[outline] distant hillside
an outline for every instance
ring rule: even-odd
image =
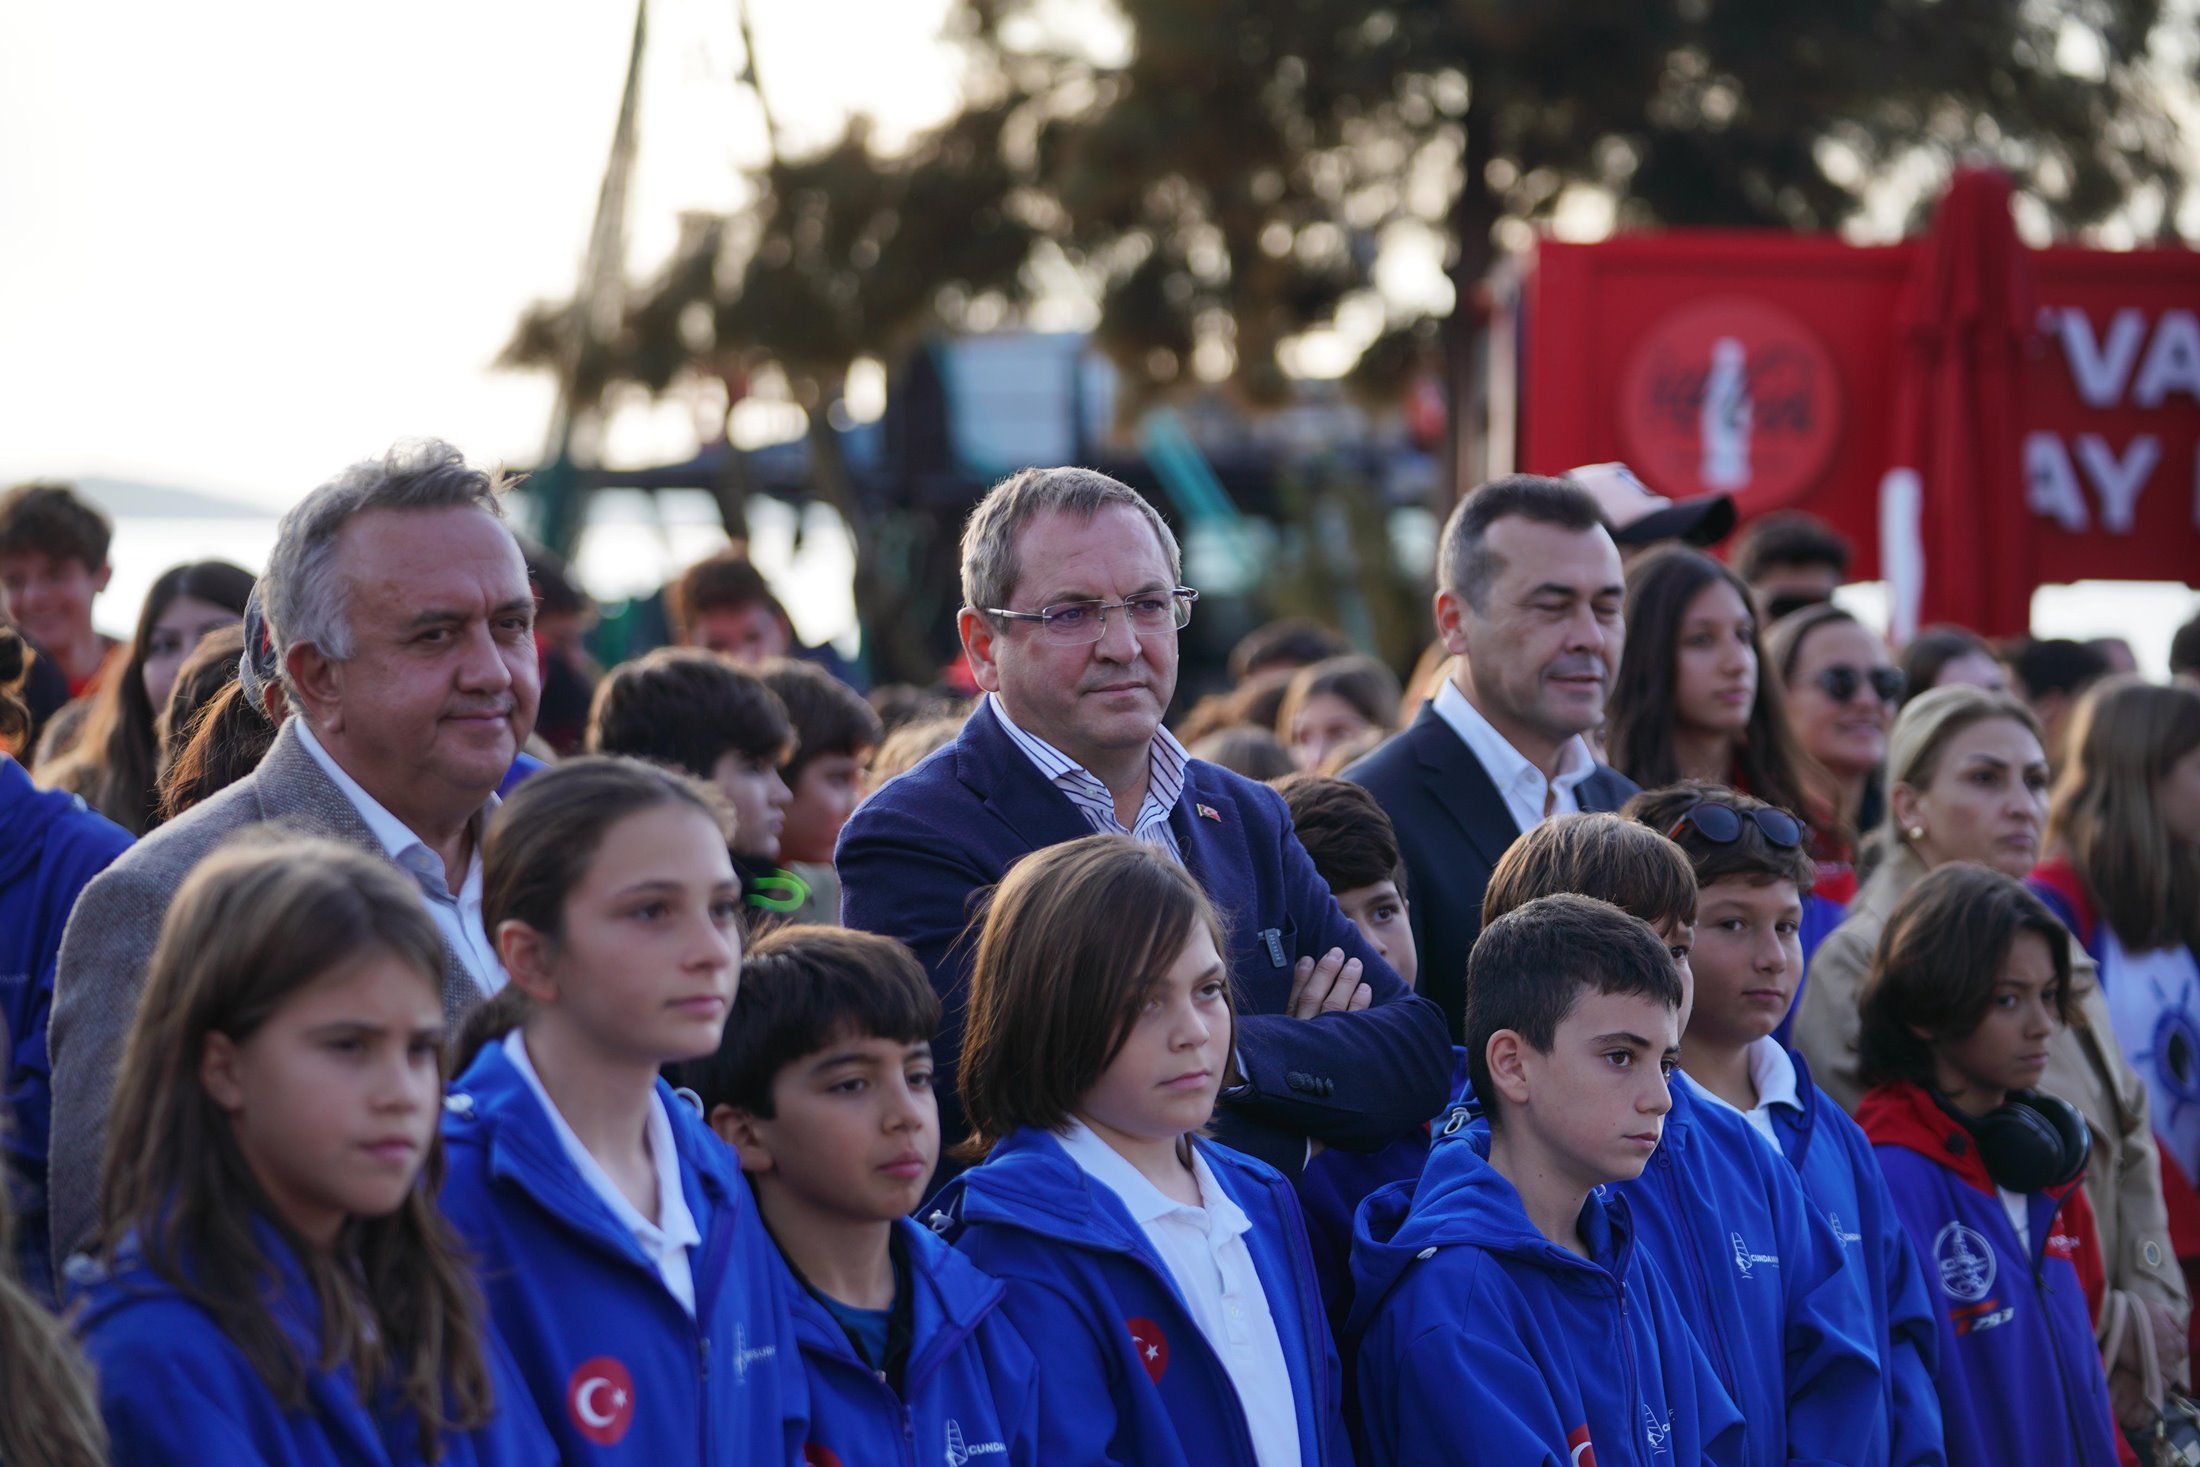
[[[276,512],[264,506],[190,489],[94,477],[73,480],[76,487],[116,519],[169,518],[213,518],[266,519]]]

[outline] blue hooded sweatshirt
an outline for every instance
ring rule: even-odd
[[[1048,1467],[1256,1467],[1253,1443],[1233,1382],[1180,1296],[1166,1266],[1112,1190],[1088,1177],[1051,1134],[1024,1127],[998,1143],[986,1163],[955,1178],[926,1211],[929,1223],[1008,1289],[1003,1307],[1021,1335],[1045,1352],[1040,1376],[1041,1460]],[[1304,1467],[1349,1467],[1352,1459],[1343,1424],[1339,1366],[1309,1262],[1299,1206],[1288,1182],[1268,1165],[1217,1146],[1196,1143],[1220,1185],[1252,1223],[1245,1238],[1271,1310],[1288,1369]]]
[[[1588,1258],[1546,1240],[1531,1224],[1516,1188],[1487,1161],[1490,1130],[1480,1122],[1436,1142],[1419,1183],[1397,1183],[1372,1196],[1359,1212],[1354,1244],[1355,1303],[1346,1338],[1354,1342],[1358,1434],[1364,1467],[1487,1464],[1491,1467],[1678,1467],[1743,1461],[1744,1424],[1682,1318],[1670,1285],[1636,1248],[1626,1203],[1601,1188],[1587,1197],[1578,1221]]]
[[[1748,1424],[1748,1462],[1758,1467],[1810,1461],[1845,1466],[1885,1458],[1886,1431],[1875,1321],[1854,1285],[1842,1245],[1804,1193],[1795,1173],[1737,1111],[1694,1096],[1692,1082],[1676,1075],[1662,1140],[1639,1178],[1613,1186],[1630,1203],[1639,1247],[1672,1283],[1689,1324]]]
[[[51,1077],[47,1053],[47,1025],[52,1003],[56,960],[66,922],[82,889],[133,843],[130,834],[68,793],[37,789],[20,763],[0,753],[0,1081],[0,1100],[13,1123],[0,1127],[7,1156],[5,1183],[13,1189],[16,1217],[15,1252],[19,1276],[35,1297],[50,1304],[54,1296],[46,1200],[46,1179],[51,1110]]]
[[[2117,1438],[2079,1260],[2099,1278],[2098,1239],[2081,1182],[2025,1197],[2029,1248],[2023,1246],[1974,1143],[1919,1086],[1893,1083],[1870,1091],[1859,1106],[1859,1120],[1876,1149],[1902,1222],[1932,1267],[1940,1357],[1936,1376],[1951,1467],[1996,1467],[2016,1463],[2052,1464],[2056,1467],[2111,1467],[2118,1461]]]
[[[1947,1462],[1935,1376],[1939,1360],[1938,1324],[1923,1269],[1896,1208],[1878,1160],[1861,1127],[1817,1088],[1800,1053],[1788,1052],[1796,1070],[1798,1107],[1775,1105],[1769,1111],[1782,1151],[1812,1203],[1828,1222],[1846,1250],[1851,1278],[1872,1321],[1882,1367],[1885,1432],[1869,1460],[1891,1462],[1894,1467],[1930,1467]]]
[[[791,1321],[772,1276],[778,1257],[729,1149],[662,1080],[656,1086],[671,1121],[685,1197],[703,1239],[690,1253],[696,1308],[693,1317],[679,1304],[630,1232],[574,1168],[534,1093],[498,1043],[484,1047],[447,1098],[443,1130],[449,1161],[441,1204],[474,1253],[490,1308],[566,1463],[645,1464],[731,1463],[767,1467],[799,1463],[808,1404]]]
[[[197,1467],[213,1463],[277,1467],[419,1467],[418,1417],[386,1392],[373,1403],[363,1401],[348,1366],[308,1370],[303,1404],[287,1408],[213,1316],[152,1270],[126,1244],[112,1273],[80,1255],[70,1263],[69,1289],[76,1331],[99,1382],[100,1407],[118,1467]],[[447,1435],[442,1442],[441,1467],[551,1467],[559,1456],[493,1324],[482,1341],[496,1414],[470,1433]],[[316,1362],[321,1355],[319,1303],[290,1250],[269,1227],[257,1231],[277,1274],[269,1293],[269,1308],[303,1361]]]
[[[912,1296],[907,1360],[899,1393],[859,1355],[830,1311],[806,1288],[782,1259],[773,1279],[793,1319],[809,1389],[811,1416],[803,1460],[826,1467],[915,1467],[949,1461],[979,1460],[983,1467],[1039,1467],[1038,1368],[1033,1353],[999,1307],[1006,1289],[953,1249],[907,1218],[895,1222]]]

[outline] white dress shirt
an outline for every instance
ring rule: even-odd
[[[463,966],[487,995],[503,987],[507,977],[483,926],[483,864],[480,839],[489,815],[501,803],[494,793],[475,818],[469,865],[458,893],[451,893],[443,861],[419,836],[371,796],[326,752],[303,717],[295,720],[300,743],[356,810],[393,863],[414,878],[420,887],[432,918]]]
[[[1571,738],[1560,749],[1559,774],[1547,780],[1542,770],[1511,745],[1468,700],[1452,679],[1444,679],[1432,701],[1435,712],[1452,728],[1487,773],[1523,834],[1553,815],[1579,811],[1577,787],[1596,766],[1585,741],[1578,735]]]
[[[1193,1168],[1203,1205],[1194,1208],[1167,1196],[1087,1126],[1073,1117],[1056,1138],[1087,1176],[1114,1191],[1167,1267],[1180,1297],[1231,1378],[1245,1416],[1259,1467],[1299,1467],[1301,1450],[1292,1386],[1272,1312],[1245,1239],[1251,1221],[1222,1189],[1204,1158],[1193,1148]]]
[[[1117,818],[1113,795],[1098,777],[1043,739],[1018,727],[997,694],[989,694],[993,711],[1010,738],[1053,785],[1067,795],[1084,816],[1092,832],[1124,834],[1161,849],[1181,864],[1181,852],[1168,821],[1182,794],[1188,751],[1165,727],[1157,728],[1150,757],[1149,784],[1133,829],[1126,829]]]
[[[652,1262],[669,1291],[692,1318],[696,1307],[689,1249],[701,1244],[700,1230],[686,1201],[670,1122],[660,1095],[652,1094],[645,1136],[656,1175],[657,1219],[653,1224],[632,1205],[577,1136],[547,1092],[530,1060],[521,1031],[513,1030],[502,1041],[505,1054],[523,1078],[548,1117],[560,1145],[588,1187],[600,1197],[633,1236],[644,1255]]]
[[[1752,1083],[1758,1094],[1758,1105],[1744,1112],[1688,1077],[1688,1082],[1696,1096],[1740,1114],[1776,1151],[1785,1152],[1771,1113],[1772,1106],[1785,1106],[1800,1112],[1799,1077],[1791,1056],[1778,1040],[1767,1034],[1748,1046],[1747,1057]]]

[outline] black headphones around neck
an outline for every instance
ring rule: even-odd
[[[1993,1183],[2014,1193],[2029,1194],[2071,1183],[2083,1174],[2092,1144],[2091,1132],[2081,1112],[2062,1098],[2035,1091],[2013,1091],[2006,1102],[1981,1118],[1967,1115],[1934,1089],[1934,1102],[1960,1125],[1974,1143]],[[1960,1137],[1950,1137],[1950,1150],[1960,1151]]]

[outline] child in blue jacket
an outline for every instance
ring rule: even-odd
[[[674,1067],[672,1078],[695,1095],[714,1130],[734,1145],[778,1252],[772,1280],[794,1322],[811,1399],[804,1461],[879,1466],[982,1459],[999,1467],[1038,1467],[1038,1365],[1001,1308],[1005,1288],[908,1216],[924,1196],[937,1158],[940,1134],[930,1046],[940,1007],[923,969],[904,945],[883,936],[827,927],[793,925],[761,938],[744,960],[738,1000],[726,1037],[715,1055]]]
[[[1234,1023],[1217,919],[1195,880],[1168,856],[1126,837],[1104,834],[1049,847],[1019,861],[994,894],[976,950],[959,1080],[973,1135],[965,1150],[987,1160],[948,1185],[927,1218],[1007,1290],[1005,1311],[1046,1361],[1040,1379],[1041,1460],[1049,1467],[1339,1467],[1352,1461],[1343,1430],[1338,1368],[1291,1186],[1274,1169],[1198,1139],[1232,1067]]]
[[[441,1082],[443,942],[413,885],[386,862],[325,840],[234,841],[195,869],[172,902],[123,1059],[102,1178],[100,1228],[69,1269],[74,1323],[99,1380],[100,1402],[116,1465],[254,1463],[275,1467],[404,1467],[438,1460],[452,1466],[555,1463],[556,1451],[487,1318],[457,1240],[435,1207]]]
[[[2046,906],[2014,879],[1985,867],[1955,862],[1933,871],[1906,895],[1889,920],[1863,999],[1859,1059],[1868,1090],[1857,1115],[1888,1177],[1901,1220],[1936,1280],[1940,1358],[1937,1382],[1951,1467],[2022,1462],[2107,1467],[2119,1460],[2119,1442],[2096,1342],[2093,1298],[2105,1283],[2096,1229],[2082,1184],[2091,1134],[2074,1106],[2032,1090],[2045,1067],[2049,1041],[2070,1012],[2068,936]]]
[[[1744,1451],[1743,1422],[1682,1319],[1670,1285],[1634,1245],[1628,1206],[1605,1186],[1638,1173],[1658,1143],[1678,1041],[1681,986],[1665,946],[1644,923],[1588,898],[1560,894],[1530,903],[1483,929],[1470,959],[1465,1032],[1475,1091],[1487,1119],[1470,1125],[1463,1106],[1447,1122],[1418,1183],[1393,1184],[1362,1207],[1354,1249],[1357,1425],[1367,1467],[1483,1463],[1503,1467],[1740,1462]]]
[[[1778,1019],[1789,1010],[1803,971],[1799,932],[1814,867],[1799,822],[1786,812],[1721,786],[1692,781],[1637,795],[1622,813],[1671,839],[1689,859],[1698,883],[1697,918],[1690,958],[1695,997],[1681,1063],[1691,1099],[1739,1114],[1786,1158],[1810,1201],[1833,1229],[1847,1254],[1847,1275],[1881,1363],[1881,1407],[1867,1460],[1919,1467],[1946,1462],[1934,1375],[1938,1358],[1937,1328],[1922,1268],[1902,1224],[1871,1146],[1860,1127],[1814,1085],[1804,1060],[1773,1036]]]
[[[442,1202],[478,1259],[491,1307],[565,1462],[788,1464],[799,1460],[806,1401],[790,1318],[771,1280],[777,1259],[729,1151],[658,1075],[658,1066],[715,1051],[737,987],[742,905],[717,807],[684,777],[633,760],[587,757],[533,775],[498,810],[485,840],[483,919],[511,981],[495,1004],[519,1026],[482,1047],[447,1101],[444,1131],[452,1162]]]
[[[1691,1328],[1746,1421],[1750,1467],[1775,1467],[1795,1461],[1848,1465],[1873,1460],[1874,1443],[1886,1437],[1874,1320],[1848,1275],[1843,1246],[1804,1194],[1796,1175],[1738,1113],[1698,1095],[1686,1082],[1674,1085],[1662,1141],[1639,1177],[1616,1185],[1630,1205],[1637,1243],[1673,1284]],[[1484,898],[1485,923],[1541,895],[1572,891],[1605,900],[1646,921],[1670,944],[1692,1001],[1693,978],[1686,965],[1695,937],[1697,890],[1690,862],[1668,838],[1614,814],[1560,816],[1521,836],[1499,861]]]

